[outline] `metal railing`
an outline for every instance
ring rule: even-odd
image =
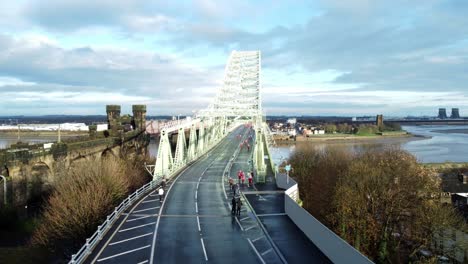
[[[136,201],[160,184],[163,178],[159,178],[156,180],[154,180],[146,184],[130,195],[116,207],[114,211],[109,215],[107,217],[103,224],[98,226],[97,230],[91,237],[86,239],[86,243],[79,249],[77,253],[72,255],[71,259],[68,264],[77,264],[82,263],[100,241],[106,233],[111,228],[114,223],[123,212],[127,209]],[[205,150],[204,153],[197,156],[197,159],[204,155],[214,148],[221,140],[225,135],[218,139]],[[169,172],[168,179],[179,173],[187,164],[183,165]]]
[[[109,215],[107,217],[103,224],[98,226],[97,230],[91,237],[86,239],[86,243],[79,249],[77,253],[72,255],[71,259],[68,264],[82,263],[100,241],[107,232],[112,226],[114,222],[118,219],[122,212],[129,208],[134,202],[153,189],[162,181],[151,181],[140,188],[130,195],[117,206],[113,212]]]

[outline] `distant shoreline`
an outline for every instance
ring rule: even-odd
[[[31,131],[26,130],[24,131],[20,131],[20,137],[24,136],[29,138],[32,137],[50,137],[54,136],[55,138],[58,134],[58,131]],[[60,131],[61,136],[71,137],[72,136],[80,136],[87,135],[90,133],[87,131]],[[0,130],[0,137],[5,138],[15,138],[19,135],[17,131],[5,130]]]
[[[298,142],[342,142],[357,141],[362,142],[367,140],[372,141],[386,139],[407,139],[411,140],[426,139],[431,137],[427,137],[419,135],[415,135],[408,133],[406,134],[379,135],[368,135],[364,136],[352,135],[351,134],[347,135],[342,135],[336,136],[332,135],[326,136],[313,136],[309,137],[297,136],[296,139],[275,138],[275,141],[279,143],[292,144]]]

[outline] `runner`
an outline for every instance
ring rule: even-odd
[[[239,217],[240,215],[242,203],[241,199],[239,197],[237,201],[236,213]]]
[[[235,198],[233,197],[231,201],[232,208],[231,209],[231,213],[233,216],[236,212],[236,208],[237,204]]]
[[[229,176],[229,180],[228,180],[231,191],[232,189],[234,184],[234,180],[230,177]]]
[[[238,182],[240,185],[242,174],[244,173],[240,170],[239,169],[238,176]]]
[[[241,171],[241,176],[242,186],[244,186],[245,180],[245,176],[244,172]]]
[[[251,172],[250,171],[248,179],[249,185],[249,187],[251,187],[253,183],[253,177]]]
[[[164,189],[162,188],[160,188],[158,192],[159,196],[160,203],[161,202],[162,202],[164,194]]]

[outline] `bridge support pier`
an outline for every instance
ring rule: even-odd
[[[187,151],[186,146],[185,133],[184,128],[179,128],[178,132],[178,136],[174,160],[174,164],[176,168],[180,168],[186,164],[186,153]]]
[[[168,174],[172,170],[173,164],[173,160],[171,150],[171,145],[170,145],[168,133],[164,130],[162,132],[161,130],[160,140],[155,167],[154,176],[154,180],[156,180],[157,175],[161,176],[161,177]]]
[[[264,135],[263,135],[261,127],[257,127],[256,130],[256,140],[254,150],[254,163],[257,170],[257,174],[258,176],[257,181],[261,182],[265,182],[266,168],[264,158]]]
[[[195,159],[197,155],[197,140],[196,129],[195,124],[192,124],[190,130],[189,144],[187,157],[189,161],[191,161]]]
[[[205,132],[205,126],[204,122],[200,122],[199,131],[197,149],[197,154],[200,155],[204,152],[205,135],[204,130]]]

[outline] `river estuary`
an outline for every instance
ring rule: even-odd
[[[428,163],[457,162],[468,162],[468,126],[454,126],[438,125],[436,126],[404,126],[403,129],[419,137],[407,138],[389,138],[362,140],[353,141],[313,142],[301,142],[296,144],[309,144],[317,148],[325,148],[329,146],[341,147],[353,150],[357,150],[363,148],[382,148],[388,146],[398,146],[416,156],[420,162]],[[281,145],[272,150],[273,158],[277,161],[283,159],[287,159],[297,146],[293,144]],[[21,141],[35,143],[43,143],[56,141],[56,137],[31,137],[23,136]],[[0,148],[5,148],[18,140],[13,136],[8,136],[0,134]],[[152,139],[150,145],[150,154],[156,157],[158,141]]]

